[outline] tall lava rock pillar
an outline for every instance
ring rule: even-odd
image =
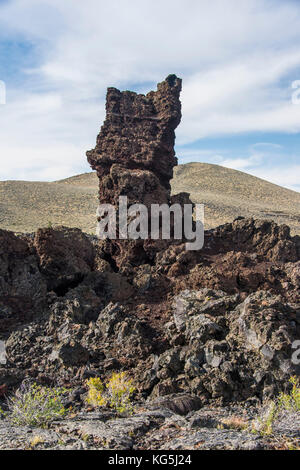
[[[106,118],[97,138],[96,147],[92,150],[87,152],[87,159],[91,166],[97,173],[99,180],[99,198],[100,204],[107,203],[117,206],[120,195],[128,197],[128,206],[140,202],[149,208],[151,204],[171,204],[170,181],[173,176],[173,167],[178,164],[174,149],[175,137],[175,130],[181,119],[181,109],[180,96],[182,81],[174,75],[169,75],[165,80],[157,85],[157,91],[152,91],[145,95],[129,91],[120,92],[117,88],[108,88],[106,100]],[[126,263],[137,264],[149,261],[157,250],[163,248],[159,243],[153,243],[149,240],[116,240],[108,242],[102,241],[103,249],[113,258],[117,265]]]

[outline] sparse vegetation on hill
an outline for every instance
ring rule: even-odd
[[[205,227],[211,228],[231,221],[238,216],[250,217],[272,220],[279,224],[286,224],[290,226],[292,234],[300,234],[300,193],[281,187],[243,172],[216,165],[204,163],[191,163],[180,165],[174,169],[174,178],[172,182],[172,190],[174,194],[183,191],[188,191],[193,202],[205,203]]]
[[[190,192],[193,202],[205,203],[205,228],[211,228],[230,221],[239,216],[270,219],[280,224],[284,223],[290,226],[292,234],[300,234],[300,193],[289,190],[239,171],[205,163],[191,163],[175,167],[171,193],[175,194],[181,191]],[[88,233],[95,233],[95,213],[98,202],[97,194],[98,190],[98,178],[94,172],[77,175],[63,180],[52,182],[42,182],[8,181],[0,182],[0,228],[19,232],[31,232],[42,226],[48,227],[50,220],[52,225],[64,225],[72,227],[77,227]]]

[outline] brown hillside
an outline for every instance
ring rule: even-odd
[[[205,203],[205,227],[210,228],[231,221],[238,216],[272,219],[280,224],[284,223],[290,226],[293,234],[300,234],[300,193],[286,189],[242,172],[206,163],[189,163],[175,168],[174,178],[172,182],[172,192],[177,193],[181,191],[191,192],[192,201]],[[48,224],[78,227],[89,233],[95,233],[95,212],[97,205],[98,180],[95,173],[91,172],[78,175],[55,182],[43,182],[9,181],[0,182],[0,227],[18,232],[30,232]]]

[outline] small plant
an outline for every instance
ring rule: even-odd
[[[259,425],[253,427],[253,432],[258,432],[262,435],[271,435],[273,432],[273,425],[275,421],[279,416],[283,412],[300,412],[300,392],[299,377],[294,376],[289,379],[289,381],[292,385],[292,391],[288,394],[282,392],[276,400],[270,403],[268,409],[266,413],[262,418],[258,418]]]
[[[290,393],[290,394],[281,393],[279,396],[278,400],[278,404],[279,408],[292,411],[300,411],[300,385],[299,378],[295,376],[292,376],[289,381],[292,385],[292,389]]]
[[[81,436],[83,441],[86,442],[88,442],[90,438],[90,435],[88,434],[82,434],[82,436]]]
[[[259,416],[258,420],[259,424],[258,429],[256,428],[255,427],[254,432],[259,430],[260,435],[263,436],[268,436],[272,434],[273,432],[273,424],[278,414],[278,407],[276,403],[272,402],[269,405],[268,409],[264,416],[261,419]]]
[[[48,221],[48,225],[47,228],[49,229],[53,228],[53,225],[51,221]]]
[[[108,406],[120,413],[128,412],[132,414],[133,410],[131,402],[131,397],[135,390],[135,388],[132,384],[132,380],[126,379],[125,371],[120,373],[114,373],[108,382],[104,385],[100,378],[91,378],[87,381],[88,391],[88,395],[87,402],[95,407]]]
[[[300,450],[300,447],[298,443],[293,443],[287,442],[287,450],[298,451]]]
[[[11,423],[18,426],[26,425],[34,427],[45,427],[53,420],[63,417],[67,412],[63,405],[62,400],[63,396],[66,392],[66,390],[62,388],[53,388],[43,387],[33,383],[23,382],[20,388],[12,398],[9,398],[7,402],[9,411],[7,416]]]
[[[107,400],[104,396],[103,393],[105,389],[105,387],[102,382],[100,378],[90,378],[87,382],[88,389],[88,393],[87,402],[93,406],[96,407],[107,406]]]
[[[34,436],[30,443],[30,447],[33,448],[34,448],[40,444],[43,444],[44,442],[44,441],[43,437],[37,435],[35,436]]]
[[[230,429],[241,430],[245,430],[248,428],[248,424],[245,420],[245,419],[239,416],[232,416],[222,420],[223,425]]]

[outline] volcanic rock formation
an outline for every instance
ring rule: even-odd
[[[95,149],[87,152],[88,161],[97,172],[99,179],[99,194],[101,203],[117,204],[119,195],[125,195],[129,198],[129,202],[149,203],[151,200],[162,203],[170,200],[170,180],[173,175],[173,168],[177,163],[174,150],[175,135],[174,131],[181,119],[181,104],[179,98],[182,80],[171,74],[167,79],[158,85],[156,92],[151,91],[146,96],[129,91],[121,92],[114,88],[108,88],[106,102],[106,119],[97,138],[97,143]]]
[[[0,366],[0,393],[18,384],[25,377],[33,377],[40,383],[72,385],[77,395],[78,406],[83,406],[85,379],[92,376],[109,377],[113,370],[125,370],[136,382],[139,399],[174,394],[192,394],[195,406],[211,401],[219,403],[261,399],[273,396],[287,386],[290,375],[299,373],[300,366],[292,362],[293,344],[300,336],[300,237],[290,237],[289,228],[267,221],[239,218],[231,223],[206,232],[204,247],[198,251],[186,251],[184,241],[146,240],[99,240],[76,229],[61,227],[39,229],[36,233],[17,236],[12,232],[0,230],[0,340],[6,340],[7,363]],[[155,91],[144,96],[109,88],[107,98],[107,117],[98,137],[96,149],[87,153],[89,161],[99,176],[100,202],[117,205],[119,195],[127,195],[129,203],[187,203],[187,193],[171,197],[169,183],[176,160],[174,153],[174,131],[180,120],[180,79],[170,75]]]
[[[127,196],[129,206],[136,203],[143,204],[149,209],[152,204],[191,203],[186,192],[172,198],[170,194],[170,181],[173,176],[173,168],[177,163],[174,150],[175,136],[175,130],[181,119],[181,104],[179,98],[181,87],[181,80],[174,75],[169,75],[166,80],[158,84],[156,92],[152,91],[146,95],[138,94],[128,91],[121,92],[114,88],[108,88],[106,102],[106,119],[97,138],[97,143],[95,149],[87,152],[88,161],[99,177],[99,204],[108,203],[118,208],[119,196]],[[114,259],[118,267],[128,264],[142,264],[153,259],[156,252],[166,248],[168,241],[152,243],[148,238],[146,241],[118,241],[107,243],[102,243],[103,250]]]

